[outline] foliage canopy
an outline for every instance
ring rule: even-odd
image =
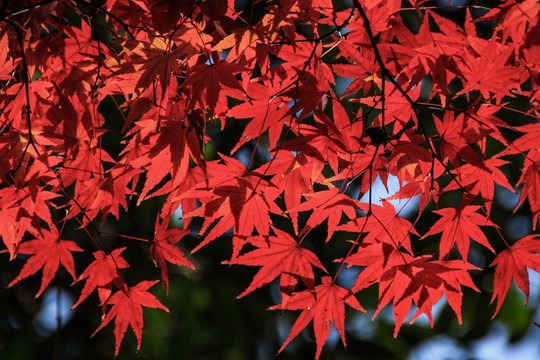
[[[428,1],[354,0],[350,6],[327,0],[252,1],[242,6],[234,1],[64,0],[56,1],[3,1],[0,10],[0,229],[5,254],[24,263],[10,286],[41,272],[40,297],[63,266],[80,292],[75,308],[97,291],[104,316],[96,332],[114,320],[117,353],[129,325],[141,344],[144,306],[169,310],[148,290],[158,282],[154,273],[146,279],[127,280],[131,264],[123,255],[124,249],[142,244],[159,269],[163,287],[169,291],[169,264],[195,269],[193,258],[176,244],[197,235],[192,254],[213,242],[231,241],[232,252],[223,263],[258,268],[239,298],[278,280],[282,301],[269,309],[301,311],[280,351],[309,324],[313,325],[318,359],[333,324],[345,345],[346,311],[365,311],[357,296],[371,285],[379,287],[374,319],[386,305],[392,305],[396,338],[404,321],[414,322],[423,313],[433,326],[432,307],[444,297],[461,323],[464,286],[479,292],[470,272],[483,270],[471,261],[471,251],[487,251],[494,273],[493,301],[497,315],[513,280],[529,299],[528,269],[540,271],[540,238],[533,234],[511,242],[491,211],[496,187],[520,193],[516,209],[527,206],[534,232],[540,212],[540,43],[539,3],[535,0],[473,3],[457,7],[463,16],[451,17]],[[145,202],[160,201],[152,239],[107,232],[107,225]],[[398,177],[400,190],[377,204],[371,190],[378,177],[386,187],[389,177]],[[408,203],[420,197],[415,215],[406,218],[391,200]],[[338,285],[338,275],[350,267],[358,270],[352,286]],[[113,103],[120,117],[113,120],[104,116],[103,106]],[[181,209],[181,227],[169,226],[169,219]],[[321,248],[337,249],[330,258]]]

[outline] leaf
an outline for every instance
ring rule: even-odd
[[[410,310],[413,303],[417,305],[417,311],[408,323],[413,323],[421,313],[426,314],[433,328],[432,308],[441,298],[443,294],[446,294],[461,323],[461,300],[462,294],[460,286],[461,283],[477,290],[466,271],[467,267],[453,263],[448,263],[440,260],[428,262],[432,255],[426,255],[420,257],[396,263],[386,267],[379,281],[379,301],[377,309],[373,316],[373,320],[386,305],[393,299],[393,309],[395,321],[394,338],[397,337],[398,333]],[[457,271],[454,275],[447,275]]]
[[[191,269],[195,269],[193,265],[189,262],[181,250],[174,245],[176,243],[183,237],[191,232],[190,230],[179,229],[177,228],[167,229],[169,222],[168,220],[161,221],[159,215],[156,219],[155,228],[155,234],[150,246],[150,253],[156,265],[160,267],[162,281],[164,282],[168,294],[169,286],[169,281],[167,269],[167,262],[178,265],[187,267]]]
[[[289,109],[287,102],[283,97],[273,97],[276,91],[271,84],[249,83],[246,92],[250,94],[250,100],[236,106],[228,111],[228,115],[240,119],[246,117],[252,118],[247,125],[240,139],[231,151],[233,153],[246,143],[254,139],[260,138],[262,134],[268,131],[269,142],[271,147],[276,147],[284,125],[283,120]]]
[[[465,60],[460,67],[466,81],[463,89],[461,93],[469,92],[473,90],[479,90],[484,98],[488,100],[491,96],[490,93],[494,93],[498,104],[503,96],[510,95],[510,90],[517,88],[523,81],[524,70],[516,67],[504,66],[510,54],[510,48],[506,47],[501,47],[497,49],[498,43],[494,36],[487,44],[482,51],[481,56],[476,56],[468,52],[464,52]]]
[[[35,296],[36,298],[40,296],[52,280],[56,273],[60,264],[61,263],[74,280],[76,277],[75,273],[74,260],[71,252],[83,250],[72,241],[61,239],[57,229],[54,226],[50,231],[42,228],[39,238],[24,242],[19,246],[18,253],[32,255],[26,262],[17,277],[9,283],[8,287],[12,286],[21,280],[26,278],[34,274],[41,269],[43,269],[41,284],[40,288]]]
[[[294,337],[295,338],[313,319],[313,325],[317,347],[315,358],[319,358],[324,344],[329,336],[331,329],[331,324],[333,323],[339,334],[344,345],[346,345],[344,329],[345,313],[345,304],[350,306],[359,311],[366,312],[351,292],[335,284],[329,276],[322,277],[322,284],[317,286],[314,290],[306,290],[295,294],[284,304],[275,305],[269,309],[303,310],[293,326],[289,335],[279,351],[281,353]]]
[[[110,286],[115,279],[122,276],[118,270],[129,267],[128,262],[119,255],[127,248],[124,247],[113,250],[110,254],[104,254],[103,251],[97,251],[93,253],[95,259],[76,280],[78,282],[86,278],[86,281],[80,296],[76,303],[72,307],[72,309],[76,308],[79,304],[87,298],[96,288],[102,289],[109,288],[100,292],[100,298],[102,301],[102,305],[107,300],[110,294]],[[105,292],[106,298],[102,297]]]
[[[192,97],[193,101],[198,101],[202,109],[208,108],[213,113],[215,110],[219,100],[224,94],[222,87],[244,91],[238,80],[234,76],[234,74],[246,70],[242,65],[232,64],[222,60],[219,60],[209,64],[200,64],[193,67],[190,73],[182,85],[184,87],[192,86]]]
[[[490,265],[495,267],[494,290],[491,303],[497,298],[497,306],[493,318],[497,315],[502,305],[513,279],[517,285],[525,294],[525,305],[527,305],[529,294],[529,280],[527,268],[540,272],[540,244],[539,235],[534,234],[523,237],[507,249],[501,252]]]
[[[343,213],[350,218],[354,218],[356,215],[355,211],[359,205],[348,196],[342,193],[336,187],[331,187],[329,190],[321,191],[311,194],[303,194],[307,201],[290,210],[298,212],[314,209],[312,213],[303,229],[300,233],[301,236],[320,224],[328,218],[328,234],[326,238],[326,243],[330,240],[340,221]]]
[[[515,191],[504,174],[499,168],[507,163],[505,160],[491,158],[484,161],[481,166],[478,166],[470,164],[465,164],[456,169],[458,176],[459,184],[467,189],[468,193],[472,196],[480,195],[484,202],[489,214],[495,193],[495,183],[499,184],[512,192]],[[459,189],[458,182],[452,181],[444,190],[452,190]]]
[[[518,209],[526,198],[529,200],[530,207],[532,214],[532,218],[533,230],[536,230],[537,226],[538,216],[540,213],[540,151],[530,150],[525,160],[521,176],[517,184],[518,185],[523,184],[523,186],[518,203],[514,211]]]
[[[93,336],[100,330],[106,326],[111,320],[115,319],[115,329],[114,331],[116,340],[115,355],[118,355],[122,340],[129,324],[137,337],[137,350],[139,350],[141,345],[143,322],[143,315],[142,306],[162,309],[168,312],[167,308],[161,304],[157,298],[145,290],[147,290],[159,281],[143,281],[132,287],[125,286],[112,295],[105,305],[113,305],[104,317],[101,324],[91,336]]]
[[[486,247],[494,253],[495,252],[488,240],[482,231],[478,226],[492,226],[491,221],[476,212],[481,207],[473,205],[467,205],[458,209],[452,208],[447,208],[433,211],[442,216],[422,238],[442,232],[439,250],[439,258],[441,259],[448,254],[456,242],[460,254],[465,261],[467,259],[469,251],[469,237]]]
[[[312,267],[314,266],[326,272],[325,268],[320,262],[318,258],[312,251],[302,248],[297,241],[292,238],[289,234],[276,228],[272,227],[272,229],[277,236],[261,237],[252,237],[247,240],[252,244],[258,248],[224,263],[227,264],[235,264],[251,266],[263,266],[254,277],[247,289],[237,297],[240,298],[261,287],[269,283],[279,276],[284,275],[288,276],[286,284],[282,283],[281,291],[285,293],[290,292],[296,284],[298,277],[308,288],[312,288],[314,283],[314,276]]]
[[[394,248],[404,247],[408,252],[412,254],[410,234],[418,235],[412,224],[408,220],[401,217],[397,214],[393,205],[387,201],[382,201],[383,206],[372,204],[361,204],[360,209],[366,212],[371,208],[371,215],[364,217],[356,217],[351,221],[339,227],[338,230],[346,231],[367,233],[366,237],[363,241],[368,243],[377,242],[384,242],[390,244]]]
[[[461,323],[464,286],[477,290],[469,272],[478,269],[467,262],[471,239],[494,251],[488,234],[507,231],[503,220],[508,213],[494,201],[495,183],[510,190],[521,188],[515,214],[530,216],[535,230],[540,212],[540,81],[539,4],[537,0],[495,2],[487,15],[473,20],[473,8],[464,9],[459,20],[427,1],[353,0],[351,8],[328,0],[252,1],[246,8],[233,1],[187,1],[107,0],[89,1],[2,1],[0,35],[0,230],[3,246],[0,251],[25,264],[10,285],[42,270],[40,294],[50,285],[61,263],[75,280],[77,268],[84,270],[75,281],[85,282],[72,288],[77,308],[96,291],[102,306],[103,326],[115,319],[116,353],[130,324],[140,345],[144,306],[165,308],[147,291],[154,282],[144,281],[146,265],[159,267],[163,289],[171,285],[167,266],[192,266],[177,243],[188,236],[193,253],[210,243],[220,242],[219,249],[233,248],[229,264],[254,267],[242,296],[279,281],[282,310],[302,310],[282,349],[313,320],[318,358],[333,323],[344,342],[345,303],[360,310],[356,297],[369,296],[368,286],[377,285],[379,294],[371,305],[378,315],[389,304],[393,307],[396,336],[409,315],[411,323],[424,314],[432,322],[432,307],[444,297]],[[499,311],[513,278],[527,297],[529,290],[527,271],[538,269],[537,236],[520,240],[494,259],[495,282],[493,298]],[[398,178],[399,190],[379,205],[372,204],[377,177],[389,191],[392,175]],[[350,291],[333,283],[348,266],[359,272]],[[388,201],[398,199],[413,206],[420,194],[419,211],[397,211]],[[110,228],[125,228],[125,221],[144,235],[107,233]],[[149,256],[137,260],[141,238],[148,238]],[[168,228],[171,215],[181,216],[182,229]],[[149,224],[140,216],[155,216],[155,224]],[[138,284],[128,288],[123,275]],[[370,190],[370,203],[359,201]],[[324,270],[334,261],[333,274]],[[72,256],[84,246],[84,255]],[[412,13],[420,22],[408,21]]]

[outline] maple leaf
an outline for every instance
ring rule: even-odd
[[[100,210],[102,213],[102,221],[104,221],[107,215],[111,214],[117,218],[120,216],[120,206],[127,210],[127,206],[126,195],[133,191],[129,189],[128,185],[140,171],[127,167],[119,166],[108,171],[105,175],[97,176],[89,179],[85,181],[76,183],[75,192],[77,196],[69,215],[71,217],[75,216],[83,210],[87,213],[82,224],[85,224],[96,217]],[[85,191],[89,188],[98,189],[96,193]]]
[[[490,93],[494,93],[498,104],[503,96],[511,95],[510,90],[517,88],[522,83],[523,69],[515,67],[505,66],[507,60],[511,53],[511,49],[506,47],[497,49],[499,44],[494,35],[482,51],[482,56],[475,56],[468,52],[465,53],[465,60],[460,67],[461,72],[463,73],[465,82],[464,87],[461,93],[469,92],[473,90],[479,90],[485,99],[490,99]]]
[[[481,207],[474,205],[467,205],[458,209],[452,208],[446,208],[433,211],[442,216],[422,238],[442,232],[439,249],[439,258],[441,259],[448,254],[456,242],[460,254],[465,261],[467,259],[469,251],[469,237],[486,247],[494,253],[495,252],[483,232],[478,226],[493,226],[492,222],[482,215],[476,212]]]
[[[159,281],[143,281],[132,287],[124,286],[110,297],[107,301],[105,305],[113,305],[104,317],[101,324],[91,336],[93,336],[113,319],[115,319],[115,329],[114,331],[116,340],[115,351],[115,355],[119,355],[118,354],[122,340],[129,324],[137,337],[137,350],[139,350],[141,345],[143,322],[143,311],[142,306],[162,309],[168,312],[168,309],[153,295],[147,291],[151,287]]]
[[[182,58],[184,54],[194,52],[194,49],[186,50],[190,43],[185,43],[173,50],[171,40],[167,41],[160,37],[154,37],[149,44],[143,41],[131,40],[124,45],[129,54],[134,58],[133,63],[140,74],[139,78],[136,85],[136,89],[146,89],[158,76],[162,89],[161,96],[164,96],[169,85],[171,76],[175,73],[180,75],[182,72],[178,58]]]
[[[168,220],[160,221],[159,215],[156,219],[155,228],[155,235],[150,247],[150,253],[156,265],[159,266],[161,273],[161,277],[167,289],[167,294],[169,289],[169,281],[167,269],[167,262],[187,267],[191,269],[195,269],[193,265],[189,262],[181,250],[174,245],[177,242],[184,236],[190,233],[191,231],[177,228],[167,229],[168,225]]]
[[[237,118],[243,118],[247,116],[252,118],[246,127],[239,141],[231,151],[233,153],[248,141],[259,138],[268,130],[269,141],[271,147],[275,147],[278,142],[284,124],[282,120],[290,109],[287,105],[287,100],[283,97],[273,97],[276,91],[271,84],[249,83],[246,92],[249,93],[250,100],[234,107],[228,111],[228,115]]]
[[[215,60],[209,64],[200,64],[193,67],[182,85],[184,87],[192,86],[192,102],[198,102],[203,109],[208,108],[213,114],[219,101],[223,98],[224,92],[222,88],[224,86],[229,89],[235,89],[241,92],[244,91],[238,80],[234,76],[234,74],[246,70],[243,66],[235,64],[229,63],[223,60]]]
[[[206,236],[205,240],[195,248],[194,252],[232,227],[237,235],[250,236],[255,228],[260,235],[268,235],[271,223],[270,212],[279,214],[283,212],[273,200],[280,194],[275,185],[264,180],[253,172],[248,172],[241,162],[233,158],[220,154],[225,164],[212,163],[208,165],[208,174],[213,180],[207,184],[213,191],[203,190],[194,190],[193,194],[198,197],[204,196],[207,200],[205,204],[186,216],[204,216],[205,220],[199,234],[204,233],[215,220],[220,219],[218,223],[214,226]],[[188,193],[183,196],[194,196]]]
[[[468,163],[461,166],[456,169],[459,185],[457,181],[452,181],[445,189],[445,191],[459,189],[460,185],[466,188],[469,194],[473,196],[480,195],[484,202],[489,215],[495,192],[495,182],[512,192],[515,192],[504,173],[498,168],[508,162],[500,159],[491,158],[484,161],[481,166],[478,166]]]
[[[320,191],[316,193],[312,193],[302,194],[308,200],[290,211],[302,212],[300,211],[314,210],[309,218],[304,228],[300,233],[300,237],[328,218],[328,232],[326,242],[330,240],[340,221],[343,213],[351,219],[355,218],[356,214],[355,210],[359,208],[357,203],[348,196],[342,193],[336,187],[332,187],[328,190]]]
[[[536,230],[537,226],[538,216],[540,213],[540,195],[540,151],[530,150],[525,160],[521,176],[517,184],[518,185],[523,184],[523,186],[518,203],[515,209],[518,209],[526,198],[528,198],[532,214],[532,218],[533,230]]]
[[[295,294],[288,299],[286,305],[282,304],[273,306],[269,309],[274,309],[303,310],[293,326],[289,335],[279,351],[280,353],[313,319],[313,325],[317,347],[315,358],[319,358],[324,344],[330,333],[333,323],[339,334],[345,347],[346,345],[344,329],[345,313],[345,304],[350,306],[359,311],[366,312],[351,292],[335,284],[330,276],[326,276],[322,278],[322,284],[317,286],[314,290],[305,290]]]
[[[410,234],[418,235],[412,224],[408,220],[401,217],[396,213],[395,208],[390,202],[383,200],[383,206],[372,204],[360,204],[358,208],[367,212],[371,207],[371,215],[364,217],[357,217],[339,227],[338,230],[345,231],[356,232],[360,231],[367,234],[364,242],[385,242],[390,244],[395,248],[402,246],[410,253],[412,253]]]
[[[302,194],[308,193],[313,184],[314,180],[322,170],[323,164],[315,159],[302,152],[295,155],[289,151],[279,151],[280,158],[265,164],[256,170],[257,173],[271,175],[281,174],[278,176],[274,176],[272,181],[275,186],[284,192],[283,197],[293,224],[295,234],[298,234],[298,211],[294,209],[300,205]]]
[[[242,297],[255,290],[269,283],[279,276],[285,274],[287,277],[282,281],[281,288],[284,293],[290,292],[296,284],[298,277],[309,288],[313,288],[314,280],[314,276],[312,267],[314,266],[326,272],[325,268],[320,262],[317,256],[311,251],[301,247],[298,242],[287,233],[276,228],[272,227],[276,236],[263,237],[261,236],[248,238],[248,241],[258,248],[254,250],[239,256],[229,261],[223,262],[226,264],[235,264],[251,266],[262,266],[246,290],[239,295],[238,298]]]
[[[286,95],[295,98],[294,104],[289,110],[287,114],[292,115],[299,113],[298,117],[298,121],[300,121],[317,108],[320,110],[324,110],[328,101],[326,93],[329,89],[329,84],[325,81],[324,74],[320,74],[320,79],[308,73],[295,69],[298,74],[301,85],[284,93]]]
[[[540,256],[536,254],[540,252],[540,240],[536,234],[523,237],[507,249],[501,252],[490,265],[495,267],[494,290],[491,303],[497,298],[497,306],[493,318],[497,315],[502,305],[513,279],[517,285],[525,294],[525,305],[527,305],[529,294],[529,280],[527,268],[540,272]]]
[[[448,298],[461,323],[461,299],[462,295],[460,283],[478,290],[465,270],[476,268],[468,266],[464,263],[447,263],[441,260],[428,262],[432,255],[426,255],[412,259],[408,257],[395,258],[396,262],[387,264],[379,280],[379,301],[377,309],[373,316],[373,320],[389,302],[393,300],[393,309],[395,321],[394,337],[396,337],[411,308],[413,303],[417,305],[417,312],[411,319],[409,323],[413,323],[423,312],[428,318],[432,327],[433,325],[432,308],[441,298],[444,293]],[[453,276],[447,274],[457,271]]]
[[[443,160],[447,158],[456,166],[460,157],[469,164],[477,166],[482,166],[482,162],[480,158],[472,148],[468,145],[467,138],[465,134],[468,125],[465,121],[465,117],[462,113],[455,117],[452,111],[446,111],[442,121],[435,117],[434,118],[437,129],[440,136],[440,149],[441,157]]]
[[[40,296],[52,280],[56,273],[60,264],[61,263],[74,280],[76,278],[73,257],[71,252],[78,251],[83,251],[77,244],[72,241],[60,239],[60,235],[55,227],[50,230],[42,229],[39,238],[24,242],[18,247],[18,253],[23,254],[32,255],[26,262],[17,277],[8,284],[8,288],[22,280],[34,274],[41,269],[43,269],[42,279],[40,288],[35,296],[36,298]]]
[[[121,276],[119,272],[120,269],[129,267],[128,262],[119,255],[127,248],[123,247],[123,248],[114,249],[110,254],[106,254],[102,251],[97,251],[93,253],[95,259],[77,279],[77,282],[86,279],[85,284],[81,292],[81,295],[77,301],[72,307],[73,310],[83,301],[98,287],[100,297],[102,304],[109,298],[112,281]]]
[[[130,164],[131,166],[145,168],[147,173],[147,178],[139,198],[139,204],[147,195],[167,174],[171,175],[175,184],[184,179],[189,169],[189,165],[190,155],[197,163],[201,165],[201,150],[202,144],[200,140],[197,136],[196,131],[192,129],[197,121],[197,116],[193,113],[186,119],[178,119],[174,118],[161,120],[158,124],[154,119],[142,120],[137,122],[137,127],[141,127],[141,132],[150,133],[148,141],[151,145],[147,151],[143,151],[143,155],[135,158]],[[155,131],[159,124],[160,129],[157,135]]]
[[[424,139],[421,135],[406,133],[405,132],[402,136],[400,140],[393,150],[391,159],[389,161],[396,169],[392,171],[399,178],[400,182],[409,181],[412,179],[423,179],[431,171],[432,155],[427,149],[420,145],[424,143]]]

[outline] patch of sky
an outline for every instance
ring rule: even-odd
[[[294,100],[289,101],[287,104],[289,108],[292,108],[296,102],[296,100],[292,99]],[[295,114],[297,118],[299,117],[303,110],[304,109],[300,109],[300,110],[295,113],[297,114]]]
[[[175,227],[182,228],[184,227],[183,214],[182,206],[180,205],[171,216],[170,220],[171,224]],[[192,221],[187,229],[191,230],[191,235],[196,237],[199,236],[199,233],[202,227],[202,223],[200,222],[194,222]],[[201,206],[200,202],[198,200],[197,203],[197,208]],[[228,233],[223,234],[227,236]]]
[[[467,261],[471,264],[478,267],[483,269],[484,268],[490,264],[486,264],[486,260],[482,252],[479,251],[474,248],[470,248],[468,257]]]
[[[433,82],[431,77],[430,76],[426,76],[421,80],[420,85],[420,89],[419,100],[423,101],[427,100],[432,90],[433,86]]]
[[[511,239],[516,241],[529,234],[532,232],[530,217],[523,215],[518,215],[509,219],[505,227],[506,230],[505,235]]]
[[[478,360],[505,360],[509,359],[530,360],[536,360],[540,359],[540,348],[538,340],[540,336],[540,329],[534,326],[520,342],[509,343],[509,331],[500,323],[494,323],[491,330],[487,336],[473,343],[471,348],[474,358]]]
[[[388,190],[387,190],[378,176],[371,188],[359,201],[366,203],[369,201],[369,195],[371,191],[372,193],[371,199],[373,204],[382,206],[382,200],[391,196],[397,192],[400,188],[399,181],[397,177],[390,175],[387,182]],[[410,199],[400,199],[388,201],[393,205],[400,216],[406,218],[419,209],[420,195],[417,195]]]
[[[280,304],[282,301],[281,291],[280,288],[279,281],[278,279],[274,279],[269,285],[269,289],[272,300],[274,304]]]
[[[467,349],[459,345],[456,340],[443,336],[439,336],[423,342],[414,349],[407,358],[409,360],[432,360],[436,359],[455,360],[460,360],[469,358],[470,354]]]
[[[180,205],[175,211],[172,215],[170,221],[174,227],[182,228],[183,227],[183,223],[182,214],[183,216],[182,206]]]
[[[538,340],[540,336],[540,328],[535,326],[531,326],[528,332],[521,340],[511,343],[508,329],[502,324],[498,322],[494,322],[489,332],[486,336],[468,344],[467,349],[461,345],[455,340],[444,336],[440,336],[425,341],[416,346],[410,354],[407,360],[458,359],[463,359],[472,358],[476,360],[505,360],[509,359],[530,360],[535,360],[540,359],[540,348]],[[540,276],[537,272],[529,272],[529,276],[532,273],[537,276],[531,278],[531,290],[536,289],[534,296],[531,291],[531,300],[538,299]],[[535,321],[540,323],[540,311],[537,311]],[[532,302],[529,306],[535,306]]]
[[[527,269],[529,278],[529,283],[530,289],[528,307],[534,308],[540,305],[540,273],[537,272],[531,269]],[[537,316],[538,320],[540,320],[540,309],[537,309]],[[538,321],[536,322],[540,323],[540,321]]]
[[[271,160],[272,156],[271,152],[269,151],[267,147],[263,146],[260,144],[258,144],[257,147],[256,151],[256,155],[260,158],[265,162],[267,162]]]
[[[220,54],[220,58],[221,60],[225,60],[230,52],[231,49],[226,49],[222,50]]]
[[[340,335],[335,327],[333,321],[331,325],[331,330],[329,335],[324,345],[324,349],[330,350],[336,347],[337,344],[340,339]]]
[[[348,268],[346,267],[346,263],[341,269],[338,275],[336,280],[338,285],[348,290],[350,290],[353,286],[359,273],[360,273],[360,268],[357,266],[352,266]],[[337,265],[336,272],[340,265],[340,264],[335,264]]]
[[[437,0],[436,2],[437,6],[444,7],[440,10],[442,11],[449,12],[453,12],[458,11],[463,8],[462,7],[468,3],[468,0]]]
[[[520,189],[515,194],[506,188],[499,185],[495,183],[495,198],[499,205],[504,208],[508,210],[513,210],[518,203],[520,194]]]
[[[393,324],[395,323],[392,305],[388,305],[381,309],[374,321],[382,321],[389,324]],[[374,311],[370,311],[370,314],[374,314],[376,312]]]
[[[277,331],[279,336],[279,340],[280,344],[284,343],[288,337],[292,328],[293,324],[295,320],[293,318],[291,313],[285,312],[282,316],[278,315],[279,317],[276,322]],[[298,342],[296,338],[295,338],[285,347],[284,352],[289,353],[294,353],[298,346]],[[298,335],[302,337],[311,343],[313,339],[309,339],[307,335],[308,335],[306,331],[302,331],[300,335]]]
[[[270,68],[271,70],[286,62],[286,61],[272,54],[269,54],[270,64]]]
[[[441,299],[432,307],[432,314],[434,321],[437,321],[439,315],[444,308],[447,304],[446,298],[444,294]],[[423,314],[417,318],[413,324],[425,327],[430,327],[429,319],[428,319],[427,315]],[[417,308],[414,304],[405,322],[409,322],[412,317],[416,312]]]
[[[65,290],[54,287],[49,287],[44,294],[40,310],[33,320],[33,326],[38,334],[43,337],[48,337],[57,331],[58,321],[59,318],[61,327],[65,326],[70,321],[74,314],[74,310],[70,308],[75,304],[75,300],[73,296]]]
[[[338,75],[335,75],[336,83],[334,87],[334,91],[338,97],[342,97],[345,92],[347,88],[355,79],[342,77]]]
[[[347,28],[343,28],[341,31],[341,34],[344,35],[352,31],[352,30]]]
[[[361,340],[368,341],[372,340],[375,335],[376,323],[372,322],[369,314],[359,313],[355,313],[346,323],[347,331],[354,337]]]
[[[247,167],[252,153],[247,147],[242,147],[238,151],[237,150],[233,156],[236,160],[240,161],[245,167]]]

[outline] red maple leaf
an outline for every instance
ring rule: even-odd
[[[468,163],[461,166],[456,169],[458,176],[458,181],[452,181],[445,189],[445,191],[459,189],[461,185],[467,190],[470,195],[475,196],[480,195],[486,206],[487,210],[489,214],[493,201],[495,192],[495,183],[499,184],[512,192],[515,192],[504,173],[498,168],[508,163],[500,159],[492,158],[486,160],[479,166]]]
[[[344,345],[346,345],[344,329],[345,313],[345,303],[357,310],[366,312],[351,292],[335,284],[330,276],[326,276],[322,278],[322,284],[318,286],[313,290],[307,290],[297,293],[290,297],[285,305],[284,303],[269,308],[274,309],[303,310],[293,326],[289,335],[279,351],[280,353],[313,319],[313,324],[317,348],[315,358],[318,359],[321,353],[323,346],[331,331],[331,324],[333,323],[339,334]]]
[[[466,21],[455,21],[420,1],[409,2],[422,20],[416,28],[403,20],[407,10],[400,0],[353,0],[349,9],[328,0],[253,1],[252,9],[235,7],[235,1],[183,1],[113,0],[94,2],[90,13],[82,1],[3,1],[0,30],[0,234],[5,248],[0,250],[26,262],[10,286],[42,270],[40,295],[55,276],[61,263],[75,279],[74,251],[81,251],[75,243],[59,238],[69,233],[88,247],[100,231],[93,222],[125,221],[121,211],[130,212],[149,197],[167,198],[155,223],[153,240],[147,242],[150,256],[160,270],[163,287],[169,287],[168,265],[192,267],[176,243],[196,228],[201,236],[194,251],[214,240],[232,241],[232,258],[225,263],[258,267],[241,297],[279,280],[282,300],[277,310],[302,310],[280,352],[313,320],[318,358],[333,323],[344,343],[345,302],[356,310],[362,310],[355,296],[372,285],[379,286],[375,317],[387,305],[393,306],[396,336],[408,315],[432,317],[432,306],[445,297],[461,323],[462,286],[477,290],[468,272],[476,268],[467,262],[471,239],[493,251],[483,227],[496,228],[490,217],[496,183],[508,189],[522,187],[517,207],[528,201],[534,230],[540,213],[540,124],[540,48],[537,40],[539,4],[537,0],[510,0],[496,6],[482,19],[493,23],[491,40],[481,37],[469,9],[464,9]],[[96,332],[115,319],[116,354],[129,325],[133,328],[140,347],[144,306],[166,309],[148,290],[155,282],[146,280],[130,288],[122,277],[129,265],[119,249],[100,237],[99,248],[116,250],[95,251],[77,280],[83,282],[75,308],[97,291],[103,311],[103,322]],[[528,271],[540,270],[539,236],[530,234],[500,253],[494,260],[495,284],[492,300],[499,312],[513,279],[529,300]],[[400,191],[390,198],[409,199],[421,193],[420,212],[405,220],[385,199],[382,206],[359,201],[354,194],[366,194],[379,177],[386,188],[391,174],[399,179]],[[361,269],[351,290],[334,284],[343,268],[354,266]],[[183,229],[168,228],[168,217],[182,209]],[[419,242],[418,227],[435,241],[440,254],[432,254],[432,243]],[[332,277],[327,276],[323,263],[340,262]],[[305,235],[321,231],[325,234],[313,237],[314,250],[308,250]],[[426,214],[430,197],[437,204],[436,219]],[[343,96],[338,74],[351,80]],[[64,221],[69,232],[62,232],[55,224]],[[215,154],[237,152],[237,159]],[[519,171],[507,176],[502,170]],[[508,162],[499,159],[512,154]]]
[[[269,283],[280,275],[285,275],[281,280],[281,288],[283,293],[290,293],[297,283],[299,277],[308,288],[313,288],[314,281],[313,266],[314,266],[326,272],[325,268],[320,262],[317,256],[311,251],[301,247],[300,244],[287,233],[276,228],[272,227],[272,229],[276,235],[267,237],[260,236],[248,238],[248,241],[258,248],[224,263],[229,264],[235,264],[251,266],[262,266],[246,290],[239,295],[238,298],[242,297],[255,290]]]
[[[493,35],[492,41],[485,41],[485,45],[481,51],[481,57],[468,51],[463,54],[465,60],[459,67],[463,75],[465,81],[464,88],[460,93],[465,93],[474,90],[479,90],[485,99],[490,99],[490,93],[495,94],[496,101],[498,104],[505,95],[511,95],[510,90],[517,89],[524,80],[525,70],[517,67],[507,66],[505,64],[512,53],[512,48],[501,45],[496,39],[497,35]]]
[[[52,280],[57,271],[60,262],[74,279],[76,278],[73,257],[71,252],[76,251],[83,251],[80,247],[72,241],[60,239],[57,228],[53,227],[50,231],[45,229],[41,229],[39,238],[24,242],[18,247],[18,253],[32,255],[26,262],[17,277],[9,283],[8,287],[12,286],[21,280],[27,278],[43,268],[42,280],[40,288],[35,297],[39,297]]]
[[[525,305],[527,304],[529,296],[529,280],[527,268],[540,272],[540,256],[536,254],[540,252],[540,241],[538,234],[525,236],[510,247],[499,254],[491,264],[490,266],[495,266],[494,290],[491,302],[497,299],[497,307],[494,316],[499,312],[510,286],[513,278],[518,286],[525,294]]]
[[[540,151],[530,150],[525,159],[521,177],[516,185],[524,184],[523,185],[518,204],[516,206],[515,211],[519,208],[525,199],[528,198],[532,214],[533,230],[536,230],[538,218],[540,211]]]
[[[184,87],[191,86],[192,103],[199,102],[202,109],[209,108],[212,114],[215,110],[219,100],[224,100],[224,87],[228,89],[236,89],[242,93],[243,89],[239,81],[235,78],[234,74],[246,70],[243,66],[235,64],[229,63],[223,60],[219,60],[206,64],[200,64],[193,67],[182,85]]]
[[[402,246],[410,253],[412,253],[410,234],[418,235],[412,224],[408,220],[401,217],[396,213],[395,208],[390,202],[383,200],[383,206],[362,203],[359,208],[367,212],[370,208],[372,213],[365,217],[356,217],[349,222],[339,227],[338,230],[354,232],[360,232],[367,233],[366,237],[363,241],[368,243],[377,242],[385,242],[390,244],[395,248]]]
[[[143,281],[132,287],[128,287],[122,282],[123,288],[112,295],[107,301],[105,305],[113,305],[103,319],[101,324],[95,331],[92,336],[108,324],[113,319],[115,319],[115,329],[114,331],[116,340],[115,355],[118,355],[121,343],[129,324],[132,328],[137,338],[137,350],[139,350],[141,345],[143,322],[143,315],[142,306],[162,309],[168,312],[168,309],[153,295],[147,291],[151,287],[159,281]]]
[[[391,266],[387,265],[379,280],[379,301],[377,309],[373,316],[374,319],[382,309],[392,300],[395,322],[394,337],[396,337],[411,308],[413,303],[417,305],[417,312],[411,319],[409,323],[413,323],[423,312],[428,318],[433,327],[432,307],[441,299],[442,295],[446,293],[459,320],[461,323],[461,300],[462,294],[460,284],[469,286],[477,290],[466,270],[474,267],[465,267],[463,261],[459,264],[445,262],[441,260],[427,262],[431,255],[426,255],[411,259],[402,256],[401,263],[397,262]],[[457,271],[453,276],[447,274]]]
[[[160,222],[160,218],[159,215],[156,219],[155,228],[155,233],[153,241],[151,242],[150,253],[156,265],[159,266],[161,273],[161,277],[167,289],[167,294],[169,289],[169,281],[167,269],[167,262],[187,267],[194,270],[194,267],[187,259],[180,249],[174,245],[176,243],[184,236],[190,233],[192,231],[175,228],[167,229],[169,223],[168,219]]]
[[[249,83],[246,90],[250,96],[250,100],[244,103],[234,107],[228,111],[228,115],[240,119],[246,117],[252,118],[246,127],[239,141],[231,151],[233,153],[248,141],[258,138],[268,130],[269,143],[272,148],[276,146],[282,131],[284,124],[283,119],[289,110],[287,104],[287,100],[283,97],[275,97],[277,90],[275,91],[272,83],[263,84],[259,83]]]
[[[303,194],[307,201],[290,210],[297,212],[313,210],[305,226],[300,233],[301,236],[320,224],[328,218],[328,234],[326,239],[327,243],[336,229],[341,219],[343,213],[351,219],[356,217],[356,211],[359,207],[357,203],[348,196],[340,192],[336,187],[332,187],[328,190],[320,191],[316,193],[311,193]]]
[[[90,294],[97,286],[102,305],[109,298],[113,280],[121,276],[119,270],[123,268],[128,268],[129,266],[128,262],[119,255],[125,250],[125,247],[113,250],[110,254],[106,254],[102,251],[97,251],[93,253],[95,259],[77,279],[77,282],[87,278],[80,297],[72,307],[72,309],[76,308],[79,304],[87,298]]]
[[[469,252],[470,238],[483,245],[493,252],[495,252],[483,232],[478,226],[493,226],[492,222],[484,216],[476,212],[481,207],[474,205],[467,205],[458,209],[452,208],[446,208],[433,211],[442,216],[422,238],[442,232],[439,249],[439,258],[441,259],[448,254],[456,242],[460,254],[465,261]]]

